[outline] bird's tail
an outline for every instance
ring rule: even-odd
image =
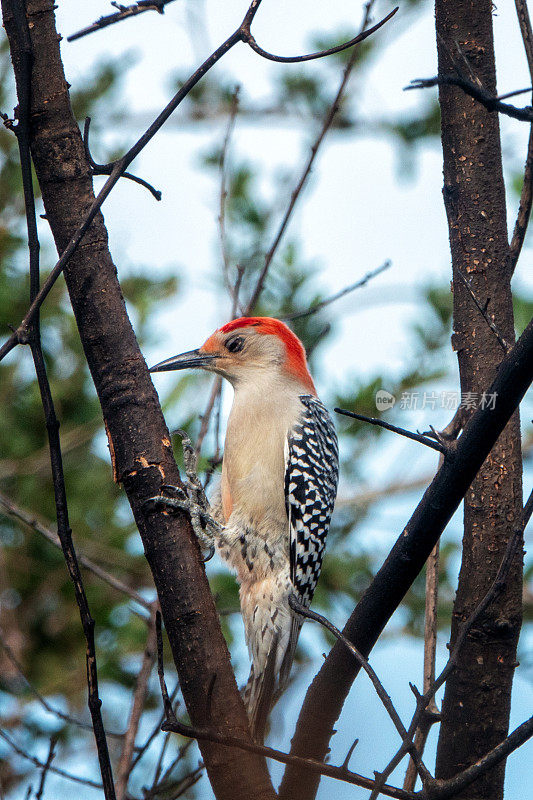
[[[287,686],[301,626],[301,622],[289,613],[282,627],[276,627],[274,623],[269,629],[262,628],[262,647],[255,654],[252,642],[252,665],[248,681],[243,692],[243,698],[246,706],[253,738],[258,743],[263,743],[269,713]]]

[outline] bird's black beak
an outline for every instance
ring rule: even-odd
[[[208,367],[213,360],[219,356],[215,353],[207,353],[201,352],[198,348],[169,358],[157,364],[149,369],[150,372],[159,372],[177,370],[188,368],[201,368]]]

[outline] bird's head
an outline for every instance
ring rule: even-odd
[[[267,317],[242,317],[228,323],[215,331],[200,348],[169,358],[152,367],[149,372],[157,372],[190,368],[199,368],[218,373],[230,381],[236,387],[243,382],[249,381],[260,383],[262,378],[283,378],[301,385],[302,389],[312,394],[317,394],[307,366],[305,350],[300,340],[284,323],[276,319]]]

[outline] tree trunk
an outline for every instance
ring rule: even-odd
[[[162,483],[179,484],[180,478],[173,456],[170,439],[150,377],[127,316],[102,217],[99,213],[65,270],[65,277],[82,341],[114,452],[118,476],[127,493],[153,574],[183,694],[193,726],[212,727],[230,735],[249,738],[247,718],[238,690],[201,560],[198,544],[186,518],[159,513],[147,515],[143,510],[143,501],[158,493]],[[21,19],[30,42],[33,63],[31,93],[31,139],[32,155],[47,214],[59,254],[64,250],[94,198],[91,176],[86,161],[80,132],[73,116],[61,59],[52,4],[47,0],[2,0],[3,21],[9,38],[19,97],[24,90],[21,65],[24,45],[17,19]],[[215,795],[220,800],[234,800],[237,786],[240,798],[269,799],[275,797],[264,757],[208,743],[199,743]]]
[[[440,93],[444,163],[444,199],[448,220],[453,269],[454,325],[452,344],[458,355],[462,396],[479,404],[482,390],[491,383],[503,355],[499,342],[476,307],[457,270],[465,275],[481,303],[488,301],[488,312],[508,342],[515,340],[508,254],[506,211],[498,116],[489,112],[457,88],[441,86]],[[521,554],[512,568],[505,592],[493,603],[468,637],[446,686],[437,756],[436,778],[448,778],[477,759],[507,735],[511,691],[521,619],[522,564]],[[453,647],[459,627],[483,597],[492,581],[522,509],[521,460],[519,419],[515,413],[465,496],[463,552],[458,589],[453,611],[451,641]],[[489,93],[496,95],[491,0],[436,0],[436,24],[440,75],[452,74],[455,65],[466,74],[470,68]],[[491,800],[503,797],[504,762],[459,796]]]

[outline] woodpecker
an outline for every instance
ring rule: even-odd
[[[317,396],[301,341],[282,321],[266,317],[245,317],[233,320],[215,331],[200,348],[170,358],[152,367],[151,372],[197,368],[217,373],[233,384],[234,398],[227,425],[220,488],[210,507],[219,526],[213,542],[222,559],[236,572],[246,639],[252,663],[244,697],[254,738],[262,742],[268,712],[286,687],[302,622],[288,606],[291,593],[307,607],[311,602],[321,568],[326,538],[336,495],[338,476],[338,444],[331,417]]]

